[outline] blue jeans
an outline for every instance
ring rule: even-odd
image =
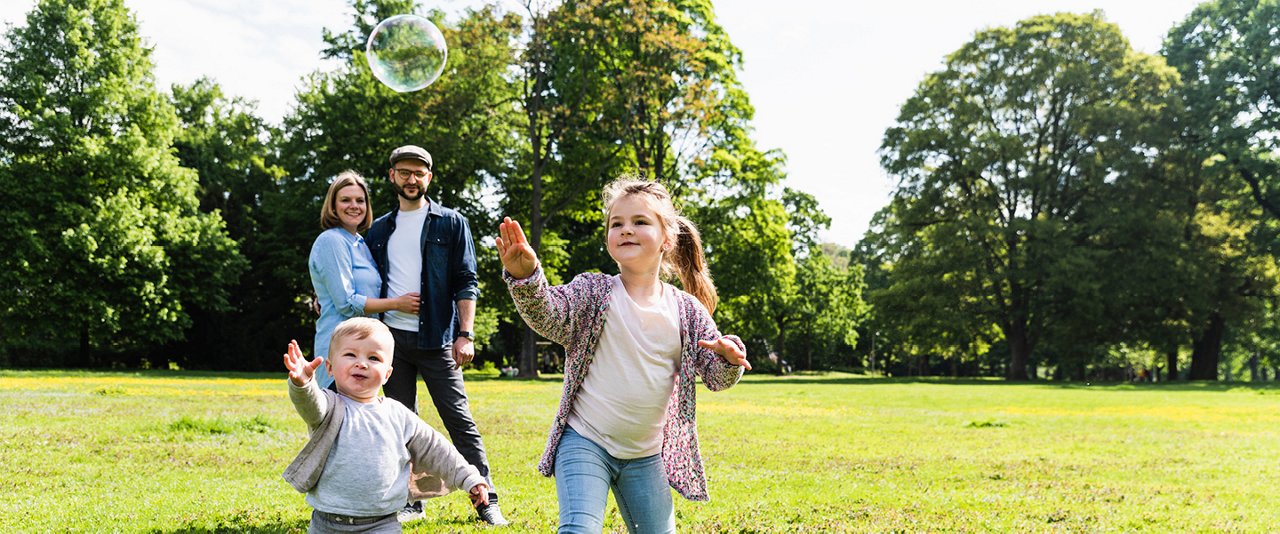
[[[659,454],[637,459],[625,460],[616,459],[601,447],[567,426],[558,444],[555,460],[555,475],[559,507],[559,533],[601,533],[608,493],[612,490],[620,512],[631,534],[675,533],[674,511],[671,492]]]

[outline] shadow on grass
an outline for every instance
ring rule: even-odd
[[[185,526],[169,529],[154,529],[148,532],[152,534],[209,534],[220,533],[272,534],[303,533],[307,532],[309,525],[309,519],[248,524],[238,518],[227,518],[218,521],[211,525],[206,524]],[[475,528],[479,523],[469,519],[455,518],[446,520],[422,520],[404,524],[403,531],[407,533],[422,532],[460,532],[470,527]]]
[[[239,371],[195,370],[88,369],[65,369],[34,368],[30,369],[0,369],[0,376],[45,377],[67,377],[71,376],[98,377],[120,376],[202,380],[215,379],[265,379],[269,380],[280,379],[287,376],[285,370],[256,372]],[[537,379],[519,378],[504,378],[495,370],[490,371],[468,370],[464,372],[465,381],[484,381],[549,382],[560,383],[564,378],[559,374],[542,375]]]
[[[235,533],[270,534],[285,533],[304,533],[308,531],[312,512],[308,508],[303,516],[295,510],[282,511],[245,510],[238,512],[225,512],[218,516],[189,521],[184,525],[169,528],[148,530],[149,534],[190,534]],[[447,516],[445,517],[430,517],[403,524],[403,532],[409,533],[426,532],[461,532],[483,526],[472,516]]]
[[[766,373],[747,373],[739,386],[792,384],[797,385],[871,385],[914,384],[1015,387],[1031,386],[1060,389],[1105,389],[1109,391],[1214,391],[1247,390],[1262,394],[1280,394],[1280,382],[1250,382],[1186,381],[1148,383],[1076,381],[1060,382],[1045,380],[1012,381],[989,377],[875,377],[839,372],[802,371],[787,375],[777,375]],[[52,376],[60,377],[75,376],[135,376],[174,379],[277,379],[284,376],[284,372],[259,372],[183,370],[58,369],[0,369],[0,376],[18,376],[29,377]],[[559,374],[542,374],[537,378],[515,378],[503,377],[496,371],[482,371],[470,370],[465,372],[465,380],[469,382],[486,382],[493,381],[561,384],[563,376]]]
[[[196,534],[229,533],[280,534],[287,533],[305,533],[309,526],[309,519],[290,521],[267,522],[256,524],[246,524],[238,518],[229,518],[217,522],[211,526],[206,524],[185,526],[169,529],[155,529],[148,532],[152,534]]]
[[[1061,389],[1096,389],[1110,391],[1176,391],[1223,392],[1235,390],[1247,390],[1262,394],[1280,394],[1280,383],[1215,382],[1209,381],[1141,383],[1119,382],[1058,382],[1046,380],[1011,381],[995,378],[959,377],[872,377],[857,375],[801,372],[789,375],[749,374],[735,387],[769,385],[885,385],[918,384],[953,386],[1034,387]]]

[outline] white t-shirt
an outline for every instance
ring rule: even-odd
[[[422,268],[423,261],[421,239],[429,209],[425,207],[411,211],[399,211],[396,216],[396,227],[388,239],[388,257],[387,298],[393,298],[411,292],[421,292]],[[388,326],[399,330],[415,332],[419,330],[419,315],[392,310],[384,313],[384,323]]]
[[[570,426],[618,459],[635,459],[661,453],[663,423],[680,362],[681,341],[678,320],[679,314],[675,287],[662,283],[662,299],[654,306],[642,307],[629,296],[619,276],[615,276],[601,338],[568,420]]]

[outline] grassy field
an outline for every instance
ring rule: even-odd
[[[1213,384],[1131,386],[1020,384],[980,381],[900,381],[834,375],[778,377],[749,375],[738,387],[718,394],[699,389],[700,434],[711,486],[711,503],[675,502],[680,532],[1009,531],[1273,531],[1280,522],[1276,483],[1280,475],[1280,389]],[[279,475],[305,441],[305,427],[287,402],[284,373],[268,375],[170,372],[0,372],[0,530],[19,532],[89,531],[200,532],[212,531],[305,532],[310,509]],[[556,520],[555,483],[534,471],[561,388],[557,376],[541,381],[498,380],[491,375],[468,374],[468,388],[513,531],[552,531]],[[407,525],[406,532],[480,532],[461,493],[427,503],[428,519]],[[623,529],[613,505],[608,530]]]

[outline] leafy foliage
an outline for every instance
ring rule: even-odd
[[[291,199],[282,198],[280,185],[285,172],[274,163],[278,158],[269,142],[278,133],[255,114],[254,103],[226,96],[215,82],[203,78],[187,86],[173,86],[171,99],[180,119],[181,131],[173,143],[182,166],[196,170],[199,180],[200,211],[220,215],[226,222],[229,236],[237,241],[249,268],[233,284],[225,312],[196,314],[192,325],[184,338],[152,350],[148,362],[163,368],[167,359],[184,368],[231,368],[260,370],[277,368],[276,352],[290,340],[310,338],[309,312],[300,304],[297,293],[277,289],[290,287],[299,278],[297,258],[277,245],[298,235],[296,228],[273,225],[282,213],[287,213]]]
[[[246,266],[219,215],[198,212],[195,172],[182,167],[169,150],[179,129],[174,110],[154,87],[148,49],[142,45],[134,18],[120,0],[41,0],[27,17],[25,25],[10,29],[0,62],[0,129],[0,185],[21,210],[7,210],[4,221],[10,229],[0,263],[4,308],[0,310],[0,361],[20,365],[99,364],[182,337],[193,313],[228,311],[227,288]]]
[[[1171,30],[1165,42],[1164,54],[1182,76],[1189,114],[1186,135],[1203,158],[1217,157],[1217,163],[1208,170],[1243,181],[1255,202],[1273,217],[1280,218],[1280,61],[1280,3],[1273,0],[1213,0],[1200,5],[1186,19]]]
[[[900,179],[894,200],[882,221],[880,245],[890,247],[874,254],[891,263],[888,286],[871,299],[887,309],[894,305],[895,324],[906,332],[904,339],[926,351],[958,354],[969,353],[994,326],[1009,346],[1004,374],[1011,379],[1026,379],[1033,352],[1047,346],[1058,351],[1089,351],[1067,336],[1073,313],[1088,317],[1087,305],[1117,296],[1103,294],[1106,274],[1097,268],[1106,256],[1125,252],[1105,246],[1092,231],[1103,201],[1126,183],[1150,192],[1175,186],[1154,170],[1171,141],[1166,120],[1176,75],[1158,58],[1133,52],[1117,28],[1096,14],[1030,17],[1013,27],[986,30],[948,57],[945,69],[929,75],[902,109],[897,125],[887,130],[882,150],[884,167]],[[1144,215],[1170,208],[1155,197],[1132,196]],[[912,319],[941,316],[943,320]]]
[[[1187,112],[1181,125],[1182,144],[1186,154],[1188,174],[1197,181],[1196,214],[1191,223],[1189,244],[1200,273],[1194,284],[1207,289],[1206,297],[1189,308],[1193,341],[1190,378],[1216,380],[1220,373],[1222,345],[1232,325],[1256,323],[1279,294],[1280,272],[1275,261],[1275,239],[1280,216],[1280,159],[1280,34],[1275,33],[1280,20],[1280,5],[1273,1],[1219,0],[1203,4],[1170,31],[1165,43],[1165,54],[1184,79],[1181,92]]]

